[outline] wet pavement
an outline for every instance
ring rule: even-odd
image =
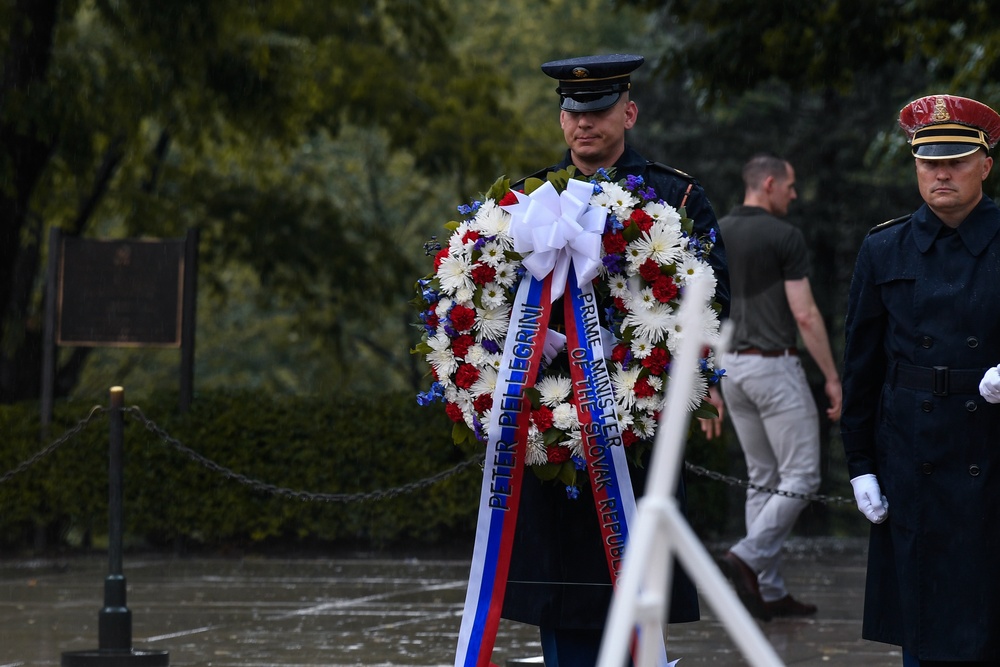
[[[335,558],[277,558],[273,557],[195,558],[125,554],[124,565],[135,648],[169,652],[170,665],[223,667],[366,666],[403,667],[452,665],[469,567],[468,558],[391,558],[367,553]],[[900,667],[899,648],[860,640],[864,571],[864,539],[794,539],[786,545],[785,578],[794,596],[819,605],[818,615],[807,619],[780,619],[759,625],[786,665]],[[0,667],[59,665],[63,652],[96,650],[98,643],[98,613],[103,604],[107,558],[101,555],[47,560],[0,560]],[[700,622],[669,626],[668,649],[671,658],[683,658],[679,666],[748,664],[706,604]],[[540,654],[536,628],[502,621],[493,662],[503,667]]]

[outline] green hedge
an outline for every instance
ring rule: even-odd
[[[198,395],[189,413],[178,415],[176,395],[159,395],[138,405],[144,415],[179,442],[216,463],[248,477],[280,487],[317,493],[356,494],[402,487],[451,468],[475,455],[451,445],[451,427],[442,410],[419,407],[412,394],[314,398],[272,396],[247,391]],[[278,544],[339,544],[380,548],[405,545],[471,545],[482,470],[474,465],[437,483],[391,498],[346,503],[286,498],[252,489],[191,460],[127,413],[125,417],[125,523],[127,544],[174,548],[178,544],[214,547]],[[39,531],[44,531],[47,547],[86,544],[89,535],[98,543],[107,532],[107,489],[108,413],[98,413],[80,433],[27,470],[0,485],[0,545],[21,548],[38,544]],[[0,405],[0,476],[40,450],[38,404]],[[693,479],[689,486],[691,515],[697,531],[710,533],[724,522],[726,493],[720,484]],[[49,443],[87,417],[92,405],[64,401],[56,406]],[[724,447],[692,442],[688,459],[716,469],[725,463]]]

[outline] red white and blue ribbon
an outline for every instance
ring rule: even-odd
[[[489,665],[502,609],[520,497],[531,404],[523,392],[534,385],[540,363],[551,309],[550,288],[551,281],[525,276],[520,283],[512,309],[511,322],[505,342],[501,365],[493,397],[473,558],[454,667],[485,667]]]

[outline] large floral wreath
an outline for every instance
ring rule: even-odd
[[[715,278],[707,259],[716,237],[694,235],[692,219],[663,201],[640,177],[631,176],[616,182],[603,169],[590,179],[594,189],[589,204],[606,210],[599,276],[593,281],[597,297],[605,306],[603,335],[612,381],[618,421],[629,456],[637,463],[652,441],[664,401],[671,359],[683,335],[676,314],[686,284],[694,278],[709,278],[714,296]],[[506,179],[500,178],[481,201],[457,207],[465,219],[448,223],[451,238],[435,255],[433,272],[417,282],[416,304],[424,334],[413,352],[424,356],[434,377],[430,389],[417,395],[422,406],[441,400],[454,425],[453,438],[456,444],[485,440],[513,298],[525,270],[510,233],[511,214],[504,208],[518,203]],[[534,387],[526,392],[532,406],[525,462],[543,479],[561,479],[571,497],[576,496],[576,471],[584,468],[581,433],[568,370],[557,353],[562,346],[561,336],[549,331],[544,362]],[[717,414],[705,400],[710,385],[717,383],[724,371],[716,370],[713,352],[705,347],[688,407],[700,417]],[[700,328],[707,338],[716,337],[719,331],[718,303],[713,303],[701,312]],[[559,191],[575,174],[573,167],[547,176]],[[539,179],[530,179],[523,190],[529,194],[543,183]]]

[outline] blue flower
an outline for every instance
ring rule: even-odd
[[[488,352],[492,354],[497,354],[500,350],[499,345],[494,341],[490,339],[484,339],[481,343],[482,347]]]
[[[602,262],[609,273],[621,273],[624,269],[624,259],[622,255],[614,254],[609,254],[602,257]]]
[[[628,175],[626,179],[626,189],[633,192],[641,188],[644,184],[644,180],[641,176],[633,175]]]
[[[580,491],[576,486],[567,485],[566,490],[567,498],[573,500],[579,499]]]
[[[417,395],[417,399],[418,405],[425,406],[437,400],[443,400],[444,396],[444,388],[442,384],[438,382],[433,382],[427,392],[419,392]]]
[[[465,216],[469,216],[475,214],[481,206],[482,202],[475,200],[469,205],[461,205],[456,208],[461,214]]]
[[[582,457],[574,455],[575,456],[571,456],[571,460],[573,463],[576,470],[581,470],[581,471],[586,469],[586,461]]]

